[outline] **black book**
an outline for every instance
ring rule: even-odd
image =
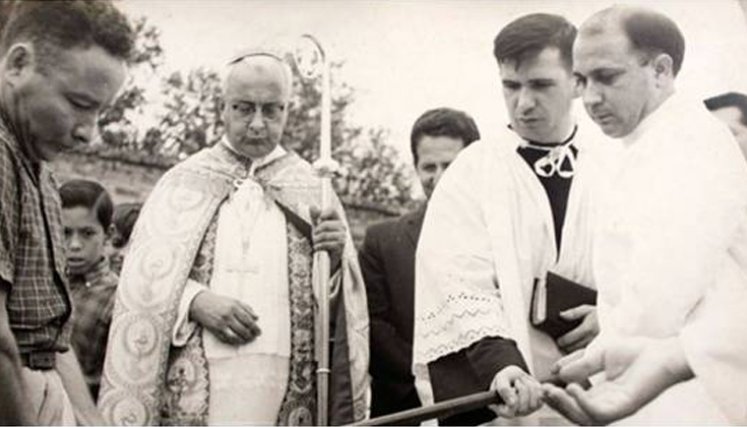
[[[582,305],[596,305],[597,291],[583,286],[549,271],[543,284],[539,279],[535,279],[532,296],[532,301],[530,313],[530,322],[536,328],[546,333],[555,339],[559,338],[580,325],[583,319],[568,321],[559,316],[561,312]]]

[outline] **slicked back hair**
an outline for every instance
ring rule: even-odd
[[[555,47],[560,51],[561,57],[568,70],[572,70],[573,63],[572,56],[572,49],[577,33],[577,28],[561,16],[543,13],[537,13],[523,16],[511,22],[502,29],[495,38],[493,53],[499,64],[508,61],[514,61],[517,67],[525,60],[540,53],[544,48]]]
[[[81,207],[91,210],[106,233],[108,231],[112,221],[113,209],[113,204],[110,195],[102,185],[94,181],[81,179],[77,179],[68,181],[61,186],[59,192],[63,209]]]
[[[683,63],[685,47],[684,37],[675,22],[668,17],[658,12],[642,9],[637,9],[623,17],[622,24],[623,28],[633,47],[644,54],[648,59],[652,59],[657,55],[664,53],[670,56],[673,62],[673,75],[676,76],[679,72]]]
[[[411,150],[414,162],[417,166],[418,160],[418,155],[417,150],[421,139],[425,136],[437,137],[438,136],[446,136],[463,140],[464,148],[480,138],[480,134],[476,124],[472,117],[461,111],[444,107],[429,110],[422,114],[416,121],[413,126],[410,139],[411,145]]]
[[[747,95],[736,92],[730,92],[706,99],[704,102],[708,110],[713,111],[724,108],[735,107],[739,109],[741,113],[741,117],[740,122],[747,127]]]
[[[642,64],[645,64],[663,52],[672,58],[672,71],[674,76],[678,75],[684,59],[685,47],[684,36],[674,21],[662,13],[647,8],[624,6],[614,6],[596,13],[582,27],[581,31],[585,34],[593,35],[606,32],[611,28],[620,28],[627,37],[633,49],[641,55]]]
[[[56,62],[57,54],[61,49],[88,48],[95,45],[100,47],[114,57],[126,61],[130,58],[134,43],[134,33],[126,17],[108,0],[63,0],[51,1],[29,0],[17,1],[13,3],[9,17],[3,28],[0,44],[0,55],[5,55],[12,45],[19,42],[31,42],[35,49],[40,71],[44,71],[52,64]]]

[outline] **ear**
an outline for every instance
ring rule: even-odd
[[[573,99],[580,98],[583,93],[583,87],[581,81],[581,80],[578,76],[574,75],[572,75],[573,95]]]
[[[218,101],[218,105],[221,119],[224,124],[224,126],[227,122],[226,118],[228,113],[227,110],[227,103],[225,99],[221,99]]]
[[[668,54],[662,53],[656,56],[652,62],[654,73],[657,80],[663,77],[674,77],[673,66],[673,60]]]
[[[9,49],[2,66],[5,77],[11,84],[15,84],[24,78],[35,69],[36,65],[35,56],[35,52],[31,43],[18,43],[11,46]]]
[[[104,232],[105,238],[107,241],[111,241],[111,240],[114,236],[116,231],[116,227],[112,222]]]

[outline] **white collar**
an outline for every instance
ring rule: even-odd
[[[667,122],[671,122],[670,117],[677,115],[678,106],[682,105],[679,95],[675,92],[667,98],[653,111],[641,121],[631,133],[622,138],[622,140],[625,146],[629,146],[633,144],[651,129],[656,128],[660,123]]]
[[[287,153],[287,152],[279,143],[271,152],[264,156],[255,159],[251,159],[251,164],[249,172],[250,175],[254,175],[257,168],[265,165],[281,157]],[[224,135],[221,141],[227,148],[235,154],[240,157],[247,157],[236,150],[232,145],[225,135]]]

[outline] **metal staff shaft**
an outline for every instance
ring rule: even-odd
[[[423,421],[438,418],[442,418],[468,411],[484,407],[491,404],[501,404],[502,400],[498,392],[493,390],[473,394],[441,402],[424,407],[412,409],[363,421],[353,424],[353,426],[373,426],[396,425],[416,425]]]
[[[318,314],[320,343],[318,345],[319,350],[317,372],[317,405],[318,409],[317,424],[321,426],[329,426],[329,387],[330,365],[330,304],[329,300],[330,288],[330,274],[331,270],[329,252],[323,251],[318,255],[319,293],[319,310]],[[322,79],[320,153],[317,169],[321,179],[321,209],[325,212],[331,205],[331,179],[334,161],[331,156],[331,103],[330,70],[329,64],[318,41],[310,37],[314,41],[322,55]]]
[[[329,425],[328,409],[329,405],[330,347],[330,322],[329,279],[331,267],[329,254],[326,250],[318,253],[319,294],[318,308],[319,336],[320,343],[317,344],[318,351],[317,380],[317,425],[322,426]],[[322,207],[329,206],[331,188],[330,177],[322,175]]]

